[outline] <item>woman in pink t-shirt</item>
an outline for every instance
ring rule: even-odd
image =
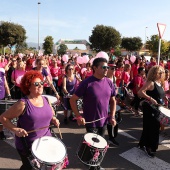
[[[86,78],[91,76],[92,74],[93,76],[93,70],[91,69],[91,65],[92,64],[88,63],[86,65],[86,69],[88,70],[84,71],[83,75],[82,73],[82,78],[83,80],[86,79]]]
[[[7,64],[8,63],[6,59],[5,60],[5,56],[1,55],[3,56],[0,56],[0,68],[5,68],[5,67]]]
[[[18,61],[16,69],[12,72],[11,78],[11,82],[15,85],[15,99],[20,99],[23,95],[20,89],[20,86],[21,80],[25,73],[25,65],[23,61]]]
[[[120,87],[121,77],[122,79],[122,74],[124,70],[124,66],[123,62],[118,63],[118,64],[117,68],[118,67],[115,72],[116,82],[116,86],[119,87]]]
[[[60,67],[58,67],[57,60],[54,58],[51,63],[51,67],[50,71],[52,76],[53,82],[55,88],[59,93],[58,84],[58,79],[59,71]]]
[[[141,88],[144,84],[145,70],[145,68],[143,67],[139,67],[138,70],[138,75],[134,77],[134,85],[133,89],[134,99],[131,103],[131,107],[132,106],[134,105],[135,109],[135,116],[140,116],[139,113],[139,111],[138,110],[141,99],[138,97],[137,93]]]

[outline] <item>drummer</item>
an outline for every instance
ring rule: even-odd
[[[77,121],[78,125],[85,125],[87,133],[88,132],[95,133],[104,136],[108,120],[108,111],[109,101],[110,103],[110,115],[109,119],[110,123],[114,126],[116,125],[115,115],[116,107],[116,103],[115,96],[116,94],[114,85],[112,81],[108,78],[106,78],[107,72],[109,67],[107,64],[107,60],[104,58],[96,58],[93,62],[92,68],[94,73],[93,75],[82,81],[70,100],[71,107],[76,116]],[[77,107],[76,101],[81,97],[83,97],[83,116],[85,117],[81,117]],[[94,169],[98,169],[102,170],[105,169],[99,166],[98,166],[96,167],[90,167],[90,170]],[[86,122],[90,122],[88,123],[86,125]],[[95,121],[98,120],[100,121]]]
[[[64,99],[64,104],[66,109],[67,107],[67,110],[64,110],[64,123],[67,124],[67,118],[68,110],[71,110],[71,112],[69,118],[70,120],[74,121],[73,119],[74,117],[71,109],[69,101],[70,99],[70,95],[72,95],[74,93],[79,82],[81,82],[81,78],[76,74],[74,74],[74,65],[70,64],[68,64],[65,69],[65,74],[63,78],[63,82],[62,84],[63,88],[63,92],[65,96]]]
[[[11,98],[10,92],[6,78],[5,74],[5,70],[2,68],[0,68],[0,100],[4,100],[5,98],[5,91],[7,94],[9,99],[10,98]],[[4,126],[0,125],[0,140],[5,140],[6,138],[6,137],[3,131],[3,127]]]
[[[139,144],[139,148],[145,151],[148,157],[153,158],[155,155],[157,149],[158,149],[159,140],[159,136],[160,122],[155,118],[157,117],[153,116],[155,112],[151,106],[151,104],[150,103],[154,104],[155,105],[160,104],[158,105],[163,105],[163,102],[165,97],[165,93],[163,88],[164,84],[164,82],[165,72],[163,67],[156,65],[151,68],[150,69],[147,75],[147,79],[145,84],[144,85],[138,92],[138,96],[145,99],[150,102],[151,103],[146,102],[144,102],[142,106],[143,108],[143,129],[141,137],[138,146]]]
[[[24,98],[22,98],[16,103],[12,106],[0,116],[0,120],[4,126],[15,133],[15,142],[16,148],[21,158],[23,164],[20,168],[20,170],[31,170],[32,168],[31,164],[27,158],[30,154],[30,149],[32,144],[34,140],[43,136],[51,136],[50,129],[47,127],[52,123],[56,126],[58,127],[60,123],[58,119],[57,120],[55,116],[54,111],[48,99],[42,96],[43,90],[43,78],[42,74],[38,71],[31,70],[26,73],[25,74],[21,81],[21,88],[22,92],[26,95]],[[17,127],[16,125],[12,124],[10,120],[14,118],[18,118]],[[41,128],[41,130],[37,131],[34,130]],[[34,131],[30,133],[29,132],[29,131]]]

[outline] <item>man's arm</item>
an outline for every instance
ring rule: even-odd
[[[115,116],[116,108],[116,101],[115,96],[112,96],[110,99],[110,122],[114,127],[116,124]]]

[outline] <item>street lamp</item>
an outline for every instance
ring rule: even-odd
[[[39,40],[39,5],[42,3],[38,2],[38,54],[40,49]]]

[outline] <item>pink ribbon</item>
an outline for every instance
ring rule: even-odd
[[[169,121],[170,120],[166,117],[165,117],[160,121],[160,125],[161,123],[162,125],[166,123],[167,125]]]
[[[104,150],[105,153],[109,147],[109,145],[107,145]]]
[[[85,141],[83,141],[83,143],[87,144],[90,148],[91,144]]]
[[[100,154],[99,150],[97,149],[96,148],[95,153],[93,157],[94,162],[96,159],[97,161]]]

